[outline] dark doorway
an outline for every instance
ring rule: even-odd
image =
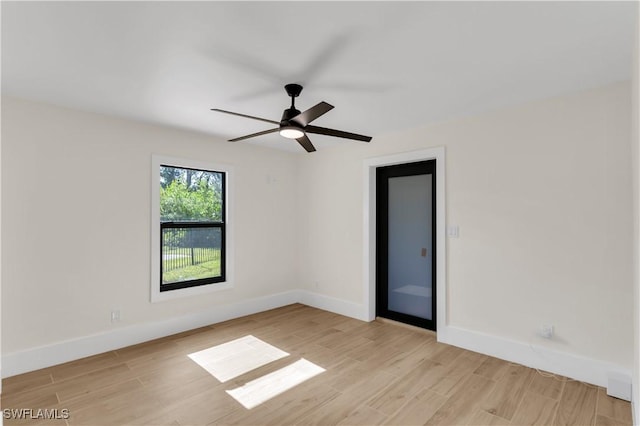
[[[377,214],[376,305],[376,315],[436,331],[436,254],[435,250],[436,206],[436,178],[435,174],[436,160],[424,161],[376,168]]]

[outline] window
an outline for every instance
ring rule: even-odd
[[[228,272],[228,242],[229,238],[228,225],[228,168],[205,163],[154,156],[153,160],[152,229],[152,301],[161,300],[171,297],[194,294],[229,287]]]

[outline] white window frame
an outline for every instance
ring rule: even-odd
[[[233,288],[234,264],[233,195],[233,189],[234,179],[232,166],[224,164],[153,154],[151,163],[151,290],[150,295],[152,303],[205,294]],[[160,255],[161,251],[160,230],[160,169],[162,165],[203,170],[209,170],[225,173],[225,200],[224,204],[225,212],[225,281],[180,289],[165,291],[160,292]]]

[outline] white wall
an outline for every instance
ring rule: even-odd
[[[632,365],[632,295],[631,222],[630,110],[629,83],[621,83],[606,87],[389,135],[375,137],[369,146],[349,141],[341,147],[301,157],[298,207],[303,224],[299,238],[302,256],[298,272],[300,283],[308,289],[328,296],[364,304],[362,266],[363,159],[436,146],[446,146],[447,223],[460,225],[460,238],[448,240],[447,267],[448,325],[611,363],[630,370]],[[536,334],[542,323],[554,324],[556,335],[552,341],[541,340]]]
[[[290,266],[296,262],[296,154],[265,149],[249,144],[232,144],[207,136],[9,98],[2,98],[2,246],[2,352],[6,355],[128,326],[158,322],[296,288],[295,269]],[[235,168],[235,287],[231,290],[154,304],[150,304],[150,170],[152,153],[230,164]],[[110,309],[121,308],[122,321],[114,326],[110,321]]]

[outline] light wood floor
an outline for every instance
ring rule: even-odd
[[[605,389],[558,377],[547,377],[529,368],[436,342],[433,333],[381,322],[367,323],[297,304],[211,326],[6,379],[3,383],[2,408],[62,408],[70,410],[69,420],[32,420],[30,424],[109,425],[141,424],[162,425],[273,424],[372,425],[376,424],[495,425],[553,424],[558,425],[631,425],[630,403],[606,396]],[[224,383],[219,382],[186,355],[251,334],[291,355]],[[248,411],[225,392],[290,364],[304,357],[327,371]],[[25,421],[5,420],[5,424],[27,424]]]

